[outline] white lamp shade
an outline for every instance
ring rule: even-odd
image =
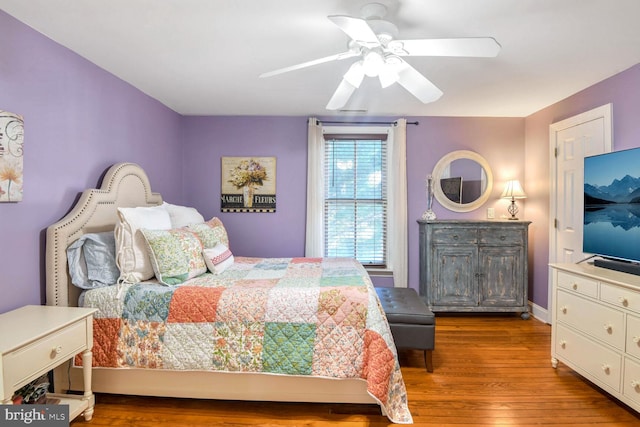
[[[517,199],[522,199],[527,197],[521,185],[518,180],[511,180],[506,182],[505,188],[500,198]]]

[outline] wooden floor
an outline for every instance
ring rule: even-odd
[[[534,319],[524,321],[518,316],[437,316],[436,349],[433,356],[435,371],[431,375],[424,370],[422,353],[417,351],[400,351],[400,360],[414,422],[418,426],[640,426],[640,418],[636,413],[605,394],[561,364],[554,370],[550,364],[550,326]],[[376,406],[360,405],[262,403],[117,396],[99,394],[93,420],[88,424],[80,417],[70,425],[158,427],[203,426],[385,426],[390,424]]]

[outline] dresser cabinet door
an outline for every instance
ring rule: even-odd
[[[431,292],[431,303],[435,306],[447,306],[474,307],[478,305],[477,268],[477,247],[473,245],[433,245],[432,262],[433,270]]]
[[[496,247],[486,246],[479,249],[480,271],[480,305],[487,307],[498,307],[503,306],[508,307],[524,305],[523,286],[521,285],[523,281],[523,264],[522,260],[523,252],[522,248],[518,246],[510,246]]]

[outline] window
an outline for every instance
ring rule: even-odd
[[[312,257],[335,256],[351,256],[359,260],[367,269],[371,276],[393,276],[394,287],[407,287],[408,263],[407,230],[406,119],[400,119],[385,126],[374,126],[364,122],[357,125],[326,126],[314,117],[308,119],[307,216],[305,235],[305,256]]]
[[[350,257],[355,258],[367,267],[387,268],[387,146],[386,135],[363,135],[355,138],[351,135],[337,135],[325,134],[324,165],[324,257]]]

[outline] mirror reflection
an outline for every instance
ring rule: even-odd
[[[477,153],[466,150],[458,150],[448,154],[438,161],[434,168],[433,174],[434,184],[434,196],[443,207],[456,212],[467,212],[478,208],[487,201],[490,196],[492,188],[492,172],[486,160]]]
[[[483,194],[486,189],[487,181],[487,176],[483,167],[475,161],[467,158],[452,161],[444,169],[440,181],[441,188],[445,196],[454,203],[460,203],[464,204],[474,202]]]

